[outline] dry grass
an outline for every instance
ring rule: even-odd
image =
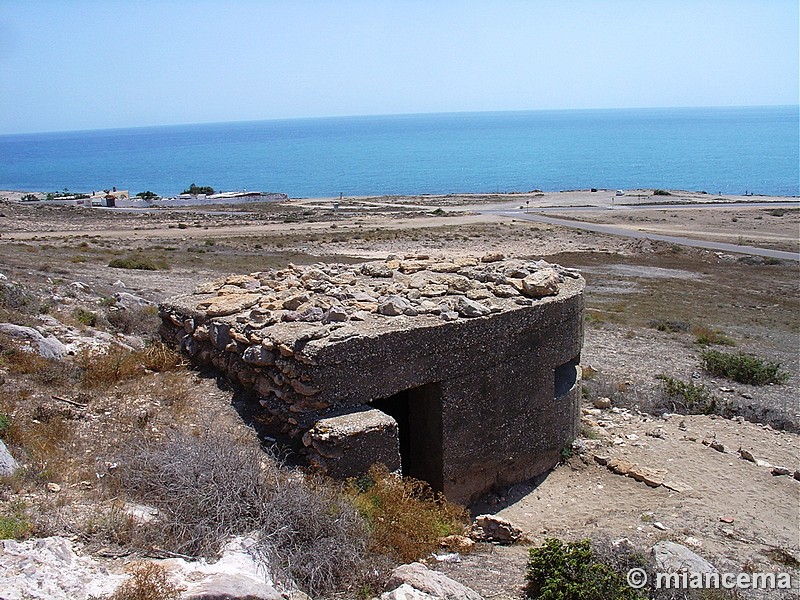
[[[103,351],[84,351],[75,359],[82,371],[82,385],[88,389],[107,387],[144,375],[147,370],[159,372],[173,370],[186,363],[181,355],[161,342],[156,342],[141,350],[130,350],[121,346],[114,345]]]
[[[377,574],[386,570],[387,564],[378,556],[370,554],[369,530],[364,520],[338,486],[329,482],[310,482],[291,478],[282,480],[263,510],[260,527],[260,549],[279,579],[294,581],[315,598],[347,590],[351,592],[361,588],[377,588]]]
[[[406,562],[414,561],[437,549],[439,540],[448,535],[462,533],[469,520],[467,511],[462,507],[449,502],[441,494],[435,495],[426,482],[397,476],[391,473],[383,465],[374,465],[366,476],[351,482],[350,491],[354,504],[367,520],[371,528],[370,544],[373,551]]]
[[[259,551],[281,578],[294,581],[314,597],[321,597],[342,589],[350,589],[374,578],[375,564],[368,551],[369,532],[365,522],[344,494],[335,485],[324,482],[309,482],[284,470],[253,441],[239,439],[225,431],[208,431],[199,436],[175,432],[160,441],[144,439],[126,445],[119,458],[120,467],[109,476],[107,493],[144,503],[158,510],[158,518],[138,527],[128,543],[143,551],[156,547],[183,554],[213,557],[230,536],[257,533]],[[129,533],[122,528],[121,541]]]
[[[148,526],[152,544],[183,554],[214,556],[227,536],[250,532],[258,528],[262,506],[268,499],[270,492],[269,471],[262,466],[263,454],[257,445],[244,443],[223,432],[208,432],[201,437],[175,431],[161,441],[140,439],[126,446],[119,459],[120,468],[114,472],[112,482],[131,498],[157,508],[162,517]]]
[[[165,568],[153,562],[142,562],[132,567],[130,578],[121,584],[117,589],[107,600],[179,600],[184,589],[172,583],[169,579]]]
[[[0,367],[6,368],[10,374],[28,375],[30,381],[46,386],[61,387],[75,383],[80,378],[80,372],[71,362],[62,360],[46,359],[36,353],[16,348],[11,344],[0,340]]]
[[[18,418],[12,413],[4,437],[7,444],[12,447],[18,460],[28,466],[15,473],[14,478],[18,479],[17,484],[22,485],[27,479],[36,482],[61,481],[70,469],[72,462],[70,455],[74,431],[63,417],[53,416],[45,421]]]

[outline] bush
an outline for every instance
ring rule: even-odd
[[[106,387],[126,380],[133,379],[143,375],[145,371],[141,353],[132,351],[121,346],[113,345],[104,351],[100,350],[96,351],[87,350],[78,355],[77,360],[82,372],[81,376],[83,387],[90,388]]]
[[[10,373],[28,375],[35,382],[47,385],[64,385],[73,383],[80,378],[80,371],[71,363],[65,360],[47,359],[34,352],[11,348],[0,351],[0,365],[4,366]]]
[[[90,327],[94,327],[97,323],[97,314],[82,307],[78,307],[73,310],[71,314],[73,318],[83,325]]]
[[[18,284],[6,282],[0,282],[0,308],[17,311],[27,314],[37,314],[41,312],[41,301],[35,294],[31,294],[26,288]]]
[[[183,589],[170,582],[165,567],[152,562],[144,562],[132,568],[131,577],[120,585],[107,600],[180,600]]]
[[[743,353],[733,354],[725,353],[714,350],[705,350],[701,356],[702,367],[713,376],[720,376],[740,383],[754,385],[764,385],[772,383],[778,384],[783,383],[788,379],[788,373],[782,371],[779,363],[766,361],[754,356]]]
[[[21,502],[12,502],[0,516],[0,539],[14,539],[18,540],[27,538],[31,534],[33,527],[25,512],[25,505]]]
[[[468,521],[468,512],[462,507],[448,502],[442,494],[434,494],[426,482],[408,478],[401,478],[391,473],[382,465],[375,465],[364,477],[351,481],[350,490],[354,504],[370,525],[372,550],[390,556],[404,562],[410,562],[425,556],[437,548],[439,539],[452,534],[462,533]]]
[[[108,264],[109,267],[126,269],[147,270],[165,270],[169,267],[162,261],[156,261],[147,257],[136,255],[131,255],[124,258],[112,259]]]
[[[369,556],[369,531],[366,522],[340,490],[331,484],[322,482],[310,483],[299,480],[287,480],[281,484],[264,507],[259,528],[260,538],[259,549],[272,569],[276,569],[279,578],[294,581],[314,598],[357,586],[376,587],[373,581],[376,571],[382,570],[378,557]]]
[[[718,329],[712,329],[702,326],[694,328],[693,333],[696,336],[695,343],[704,346],[713,345],[736,346],[736,341],[727,336]]]
[[[662,381],[665,394],[669,397],[673,404],[672,411],[687,414],[718,414],[723,413],[728,409],[705,385],[688,382],[684,382],[663,374],[656,377]]]
[[[158,509],[160,517],[142,526],[137,543],[144,548],[157,546],[182,554],[213,556],[230,536],[257,533],[259,554],[269,559],[270,566],[282,577],[291,578],[315,598],[369,579],[375,561],[368,556],[368,526],[349,501],[349,497],[333,485],[306,481],[282,470],[257,444],[235,439],[228,433],[214,431],[198,436],[174,432],[160,442],[137,441],[129,445],[119,460],[120,466],[109,478],[109,484],[130,497]]]
[[[654,196],[669,196],[673,195],[669,191],[661,189],[656,189],[652,192]]]
[[[11,427],[11,418],[6,414],[0,413],[0,439],[5,439],[6,436]]]
[[[160,197],[153,192],[149,190],[143,192],[139,192],[134,196],[147,201],[151,201]]]
[[[543,600],[643,600],[644,598],[628,585],[624,576],[607,563],[597,560],[592,553],[590,540],[564,543],[557,539],[549,538],[540,548],[530,548],[526,574],[526,590],[528,598]]]
[[[662,332],[675,333],[685,332],[689,330],[689,323],[682,321],[676,321],[660,319],[653,319],[648,322],[648,326]]]
[[[236,443],[223,433],[209,432],[201,437],[175,432],[160,442],[134,441],[120,458],[120,467],[112,480],[136,500],[158,509],[161,518],[147,525],[152,543],[181,554],[214,556],[227,536],[248,533],[258,529],[262,506],[270,499],[267,473],[261,468],[262,452],[258,447]]]
[[[158,309],[154,306],[141,306],[143,307],[119,308],[108,310],[106,315],[106,319],[113,328],[118,331],[127,334],[156,334],[161,321],[158,315]]]
[[[170,371],[187,364],[183,355],[173,348],[159,341],[149,344],[145,349],[135,353],[141,360],[144,367],[149,370],[157,372],[161,372]]]

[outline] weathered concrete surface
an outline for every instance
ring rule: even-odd
[[[303,442],[312,452],[312,463],[334,477],[341,478],[352,477],[365,473],[373,464],[382,463],[391,471],[401,470],[397,423],[391,416],[380,411],[365,406],[364,410],[321,419],[303,436]]]
[[[265,418],[275,430],[304,442],[311,461],[342,477],[361,465],[358,458],[335,467],[336,456],[347,454],[346,447],[396,464],[391,422],[378,427],[364,423],[370,434],[345,434],[351,427],[333,427],[340,432],[323,440],[319,436],[336,423],[322,421],[373,407],[390,415],[396,422],[403,473],[424,479],[455,501],[469,502],[494,487],[512,484],[539,474],[557,463],[561,449],[577,434],[577,368],[582,342],[583,280],[576,272],[539,261],[462,258],[450,261],[419,256],[353,265],[314,265],[231,277],[200,286],[194,293],[162,303],[163,337],[179,344],[199,365],[211,365],[258,394]]]

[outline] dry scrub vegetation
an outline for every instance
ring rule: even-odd
[[[260,445],[254,433],[241,423],[214,379],[190,372],[182,356],[150,335],[141,350],[118,345],[80,351],[62,359],[45,359],[16,339],[0,335],[0,436],[23,466],[12,476],[0,481],[0,538],[20,538],[65,535],[81,540],[88,550],[111,556],[184,556],[214,558],[231,536],[246,535],[257,539],[256,550],[278,581],[297,586],[318,598],[341,593],[366,596],[379,589],[392,564],[420,558],[437,549],[442,536],[463,532],[468,522],[466,511],[433,494],[425,483],[401,478],[378,467],[357,481],[341,483],[313,477],[288,467]],[[110,600],[163,599],[178,593],[156,568],[143,562]],[[36,303],[5,302],[6,316],[32,315],[25,307]],[[109,313],[99,310],[94,326],[105,321]],[[29,293],[19,288],[20,298]]]

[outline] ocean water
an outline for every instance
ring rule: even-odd
[[[301,119],[0,136],[0,189],[48,191],[89,191],[113,187],[135,193],[149,189],[161,195],[176,195],[192,183],[211,186],[218,190],[254,190],[284,192],[292,197],[473,192],[548,191],[592,188],[666,188],[738,194],[800,195],[800,120],[798,106],[774,107],[542,111]]]

